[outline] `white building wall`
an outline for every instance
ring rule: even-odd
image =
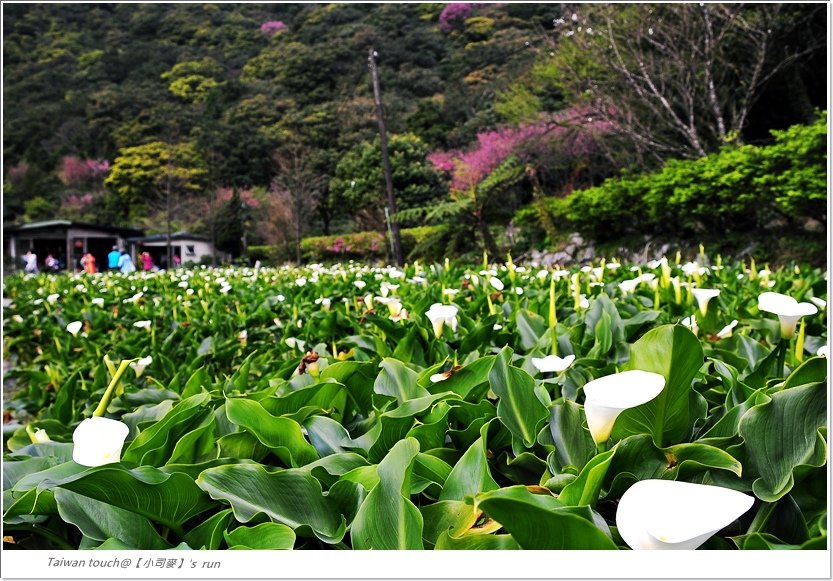
[[[212,257],[212,248],[211,243],[200,240],[182,239],[171,240],[172,248],[175,254],[179,248],[181,258],[183,265],[189,262],[199,263],[204,256]],[[155,242],[143,242],[141,246],[145,247],[164,248],[167,244],[165,240]],[[189,247],[193,247],[193,253],[189,252]]]

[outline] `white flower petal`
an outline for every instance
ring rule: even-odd
[[[93,467],[120,461],[120,456],[123,444],[129,432],[128,426],[120,421],[101,417],[92,417],[82,421],[75,430],[73,434],[73,460],[80,465]]]
[[[661,374],[639,370],[629,370],[592,380],[584,385],[585,401],[585,412],[589,428],[595,442],[599,443],[607,441],[617,416],[624,410],[641,405],[657,397],[665,387],[665,379]]]
[[[552,372],[559,373],[569,368],[572,363],[575,359],[575,355],[569,355],[563,358],[553,355],[549,355],[543,358],[531,358],[532,364],[541,372]]]
[[[138,360],[130,363],[129,365],[135,372],[137,377],[141,376],[145,368],[152,363],[152,356],[147,356]]]
[[[752,497],[737,491],[721,487],[669,480],[652,479],[640,481],[631,486],[620,499],[616,516],[617,529],[623,540],[633,549],[695,549],[715,533],[731,523],[750,509],[755,501]]]
[[[731,336],[733,329],[737,326],[738,322],[737,320],[733,320],[730,324],[721,329],[716,335],[720,338],[726,338]]]
[[[66,325],[66,330],[74,336],[76,336],[80,330],[82,326],[82,321],[73,321]]]
[[[758,296],[758,304],[759,310],[772,313],[779,317],[781,329],[781,337],[786,339],[790,338],[794,335],[797,322],[802,316],[808,316],[816,314],[818,310],[814,304],[804,302],[799,303],[792,297],[780,293],[772,292],[765,292]]]
[[[456,331],[457,325],[457,318],[458,306],[451,304],[446,305],[439,303],[434,303],[425,314],[431,321],[436,337],[440,337],[442,333],[443,324],[448,324],[452,329],[452,331]]]

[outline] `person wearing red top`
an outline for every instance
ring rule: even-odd
[[[153,262],[152,258],[148,252],[143,252],[141,255],[142,265],[143,263],[143,269],[146,271],[152,270],[153,266]]]

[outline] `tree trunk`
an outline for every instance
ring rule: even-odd
[[[485,220],[478,216],[478,226],[483,241],[484,249],[495,259],[499,256],[500,252]]]

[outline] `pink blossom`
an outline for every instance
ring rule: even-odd
[[[58,173],[59,177],[64,184],[68,186],[81,186],[106,175],[110,167],[109,161],[105,160],[89,159],[83,160],[73,155],[63,157]]]
[[[273,36],[277,33],[287,28],[287,26],[281,21],[268,21],[263,23],[260,27],[260,31],[268,36]]]
[[[598,136],[611,131],[613,127],[609,121],[594,118],[583,109],[574,109],[559,113],[551,120],[482,132],[477,135],[477,144],[466,151],[432,152],[426,157],[437,169],[451,175],[451,191],[464,191],[474,187],[512,155],[527,155],[541,152],[555,144],[567,155],[574,157],[586,157],[596,149]]]
[[[464,21],[469,17],[474,6],[472,3],[449,3],[443,9],[439,17],[439,25],[441,30],[446,33],[451,32],[457,22]]]
[[[18,164],[9,168],[7,172],[7,177],[13,182],[20,181],[28,172],[29,168],[29,164],[23,161]]]
[[[61,205],[62,210],[83,211],[89,207],[93,203],[94,199],[93,195],[90,193],[81,195],[71,194],[64,199]]]
[[[260,208],[261,202],[256,198],[251,190],[239,190],[240,201],[250,208]],[[221,204],[230,201],[233,195],[233,189],[231,188],[220,186],[217,190],[216,203]]]

